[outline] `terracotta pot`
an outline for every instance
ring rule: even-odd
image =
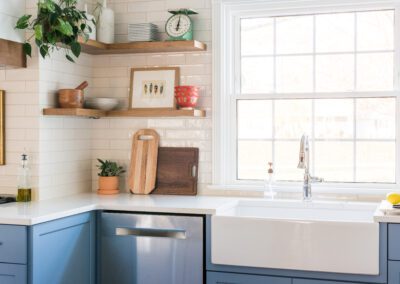
[[[119,178],[118,176],[108,177],[102,177],[100,176],[98,181],[99,185],[98,194],[105,195],[119,194]]]
[[[60,89],[58,93],[58,101],[61,108],[83,108],[84,102],[84,94],[83,90],[71,89]]]

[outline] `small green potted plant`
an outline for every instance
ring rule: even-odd
[[[81,46],[78,39],[81,37],[87,41],[92,28],[86,23],[89,21],[85,11],[81,11],[76,7],[78,0],[58,0],[56,4],[56,0],[39,0],[38,5],[38,11],[36,19],[31,20],[32,15],[24,15],[18,19],[15,29],[30,30],[34,32],[26,41],[22,47],[26,55],[31,56],[32,48],[30,41],[33,37],[42,57],[50,56],[51,51],[58,50],[63,46],[68,48],[64,48],[66,57],[69,61],[74,62],[73,56],[78,58],[81,52]]]
[[[110,161],[106,160],[97,159],[99,163],[97,166],[100,171],[98,174],[99,178],[98,182],[99,186],[98,190],[98,194],[107,195],[118,194],[119,190],[119,176],[125,172],[122,166],[120,166],[115,162]]]

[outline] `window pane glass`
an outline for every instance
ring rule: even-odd
[[[303,133],[311,133],[312,109],[312,100],[275,100],[275,138],[286,139],[300,139]]]
[[[239,139],[268,139],[272,138],[272,102],[269,100],[239,100],[238,103],[238,135]]]
[[[394,13],[393,10],[386,11],[357,12],[357,50],[361,51],[380,50],[393,50],[394,28]]]
[[[277,92],[280,93],[296,93],[313,92],[313,56],[280,56],[276,58],[276,80],[277,80],[276,84]]]
[[[263,180],[266,178],[268,166],[268,161],[272,161],[272,143],[267,141],[238,141],[238,179],[256,179]]]
[[[393,90],[393,53],[377,53],[373,54],[357,54],[357,89],[360,91],[376,91]]]
[[[348,91],[354,91],[354,55],[316,55],[316,90],[319,92]]]
[[[354,51],[355,47],[354,33],[355,19],[355,13],[340,13],[338,14],[328,14],[316,15],[316,52],[333,52]]]
[[[353,182],[353,142],[327,142],[315,142],[315,175],[322,178],[326,181],[330,181]]]
[[[395,142],[357,142],[356,145],[357,152],[356,159],[356,182],[384,182],[391,183],[395,182]]]
[[[354,108],[353,99],[323,99],[319,100],[315,100],[315,137],[322,139],[344,139],[353,138],[353,133],[354,125],[353,121],[354,119]]]
[[[288,17],[276,17],[276,52],[279,54],[287,54],[310,53],[313,51],[313,16],[292,16]]]
[[[395,98],[363,98],[361,99],[356,99],[356,132],[357,138],[366,139],[395,139],[396,110],[396,102]]]
[[[253,19],[241,19],[241,49],[242,55],[264,55],[273,53],[273,43],[274,23],[273,18],[257,18]]]
[[[242,93],[271,93],[273,90],[273,57],[264,57],[262,58],[242,58],[242,74],[241,79],[242,89]]]
[[[300,170],[297,168],[299,152],[299,142],[277,141],[275,143],[275,179],[282,181],[298,181],[302,180],[304,171]]]

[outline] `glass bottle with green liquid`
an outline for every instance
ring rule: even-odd
[[[32,191],[30,183],[30,171],[28,165],[28,155],[26,154],[22,154],[21,165],[21,166],[19,170],[18,183],[18,187],[17,202],[30,202],[32,198]]]

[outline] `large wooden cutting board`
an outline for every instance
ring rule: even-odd
[[[130,166],[128,184],[130,191],[135,194],[148,194],[152,192],[155,187],[157,167],[158,146],[159,142],[159,135],[155,130],[149,129],[143,129],[136,132],[133,138],[132,145],[131,161]]]
[[[156,189],[152,192],[155,194],[178,195],[196,195],[197,193],[198,170],[199,152],[198,148],[167,147],[160,147],[158,153],[157,180]]]

